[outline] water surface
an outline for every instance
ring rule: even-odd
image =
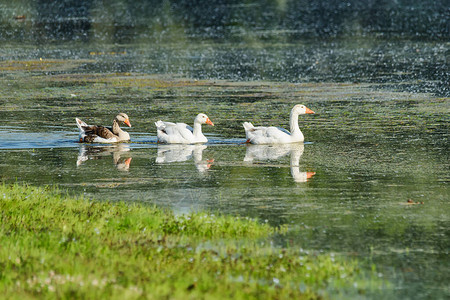
[[[23,182],[36,185],[56,184],[70,192],[99,200],[141,202],[169,208],[178,213],[201,210],[255,217],[273,225],[290,224],[288,236],[274,238],[275,244],[299,248],[306,252],[332,253],[358,259],[369,271],[375,264],[379,276],[392,283],[390,289],[361,297],[390,299],[446,299],[450,298],[449,166],[449,124],[448,5],[443,1],[424,1],[410,4],[348,1],[255,1],[251,4],[211,2],[201,6],[181,1],[116,1],[105,4],[99,1],[13,2],[0,4],[0,174],[2,183]],[[304,104],[317,113],[299,117],[299,124],[305,136],[305,144],[281,146],[246,146],[242,122],[288,127],[290,110],[294,104]],[[160,119],[191,124],[198,112],[205,112],[217,126],[203,126],[209,141],[206,145],[157,145],[154,122]],[[119,111],[130,115],[132,142],[118,145],[86,145],[79,144],[75,116],[90,124],[109,125]]]
[[[395,283],[395,289],[384,296],[419,298],[423,297],[444,298],[448,293],[449,241],[448,142],[449,100],[428,94],[393,92],[373,84],[288,84],[268,82],[248,82],[177,80],[137,74],[117,75],[79,75],[72,77],[57,74],[50,76],[36,76],[14,91],[19,96],[4,95],[1,116],[6,121],[0,128],[2,182],[9,183],[17,181],[33,184],[56,184],[74,193],[80,193],[99,200],[138,201],[170,208],[179,213],[195,210],[203,210],[257,217],[274,225],[291,224],[290,234],[277,242],[310,251],[331,252],[362,259],[368,264],[375,263],[381,276]],[[248,120],[258,125],[266,124],[287,127],[289,111],[295,103],[302,103],[314,110],[317,114],[301,116],[299,122],[306,138],[305,144],[273,146],[246,145],[241,121]],[[206,112],[216,126],[203,126],[210,141],[204,145],[157,145],[153,121],[160,119],[191,122],[198,111]],[[117,111],[128,112],[133,127],[128,130],[133,138],[132,142],[118,145],[88,145],[77,143],[78,135],[74,120],[76,115],[89,123],[109,123]],[[49,82],[57,87],[48,92],[39,88]]]

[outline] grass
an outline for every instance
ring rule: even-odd
[[[7,299],[76,299],[81,298],[96,299],[271,299],[289,298],[304,299],[326,298],[337,293],[364,293],[374,288],[379,289],[381,282],[363,274],[357,263],[329,255],[308,254],[301,250],[273,246],[269,239],[275,234],[283,234],[286,228],[275,228],[252,219],[197,213],[181,216],[157,208],[142,205],[91,201],[69,196],[54,188],[41,188],[18,185],[1,185],[0,190],[0,294]]]

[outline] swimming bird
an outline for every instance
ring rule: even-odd
[[[252,123],[248,122],[244,122],[243,125],[246,133],[247,143],[258,144],[285,144],[299,142],[303,142],[304,138],[303,134],[299,128],[298,123],[298,115],[303,114],[315,114],[312,110],[303,105],[295,105],[292,109],[290,115],[290,132],[282,128],[276,127],[255,127]]]
[[[126,132],[121,129],[119,123],[123,123],[131,127],[128,115],[124,113],[120,113],[115,117],[113,122],[112,127],[108,127],[93,125],[88,125],[84,122],[77,118],[76,117],[76,122],[78,127],[80,131],[79,136],[79,142],[98,143],[113,143],[126,141],[130,140],[130,135]]]
[[[202,124],[207,124],[213,126],[215,126],[206,114],[201,113],[196,116],[194,122],[194,126],[193,128],[188,125],[184,123],[180,123],[164,122],[160,120],[155,123],[157,130],[157,137],[159,143],[173,144],[183,144],[206,143],[208,139],[203,135],[201,127]]]

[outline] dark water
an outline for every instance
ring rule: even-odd
[[[117,0],[106,3],[90,0],[0,2],[0,27],[1,59],[6,61],[33,58],[92,59],[96,62],[81,67],[86,72],[141,72],[153,74],[177,74],[198,79],[263,80],[297,82],[381,82],[390,87],[411,92],[425,92],[449,96],[448,44],[450,36],[450,9],[446,0],[402,1],[324,1],[261,0],[246,4],[241,1],[137,1]]]
[[[140,2],[114,1],[104,8],[94,1],[49,3],[21,1],[15,4],[0,3],[0,139],[0,176],[3,183],[57,184],[71,192],[102,200],[155,203],[181,213],[193,210],[209,210],[255,217],[274,225],[289,224],[291,229],[288,236],[275,242],[312,251],[331,252],[358,258],[366,265],[375,264],[380,276],[393,284],[383,294],[383,298],[410,299],[444,299],[450,297],[449,282],[449,132],[448,8],[440,2],[400,3],[319,2],[268,1],[245,5],[236,2],[199,5],[189,2]],[[251,121],[256,125],[271,124],[287,128],[290,108],[297,103],[305,104],[317,114],[300,116],[299,123],[306,140],[304,145],[272,146],[246,146],[242,122]],[[206,145],[172,146],[156,145],[154,122],[160,119],[191,123],[198,112],[207,113],[216,126],[203,128],[210,141]],[[74,119],[78,117],[90,124],[109,124],[118,112],[126,112],[131,118],[131,143],[118,145],[83,145],[76,143],[78,135]]]

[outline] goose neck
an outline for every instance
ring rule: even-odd
[[[194,121],[193,131],[193,135],[196,136],[202,135],[202,131],[201,124],[200,122]]]
[[[300,132],[299,126],[298,123],[298,113],[296,113],[293,109],[290,114],[290,130],[291,134],[298,132]]]
[[[129,133],[121,129],[119,125],[119,122],[115,119],[113,123],[113,129],[112,127],[113,134],[114,134],[119,137],[118,138],[119,141],[130,140],[130,136]]]
[[[114,119],[112,127],[112,130],[114,134],[119,135],[120,132],[122,131],[120,127],[119,122],[115,119]]]

